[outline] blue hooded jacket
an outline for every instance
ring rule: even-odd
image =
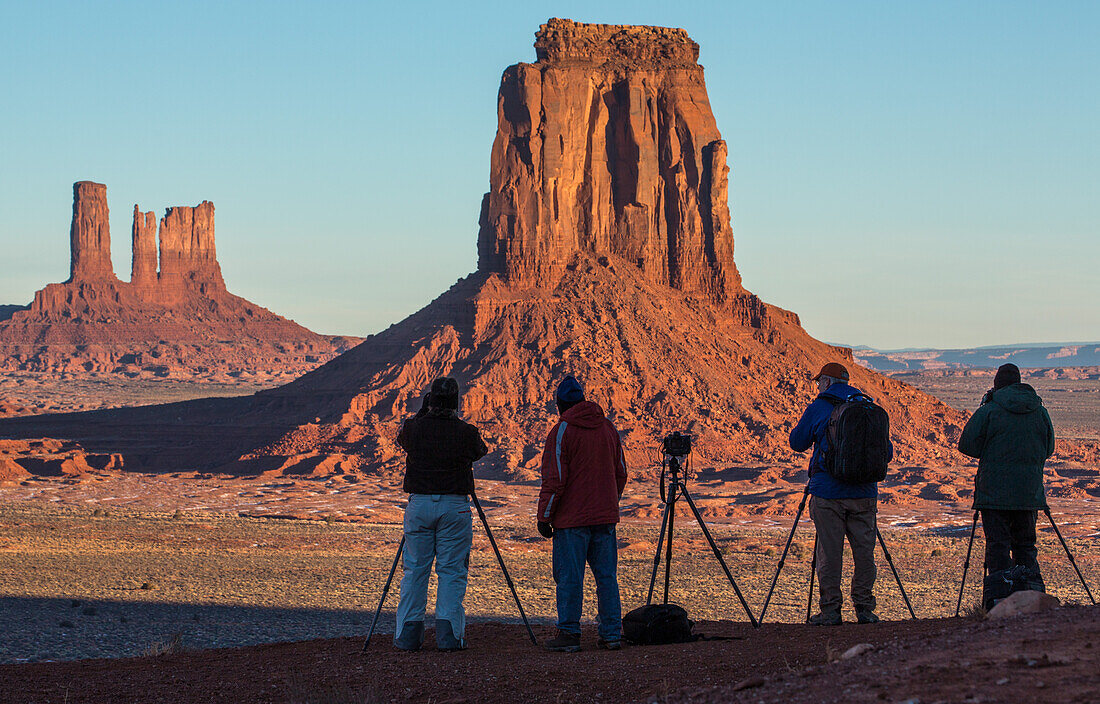
[[[797,452],[804,452],[813,445],[814,449],[809,464],[809,494],[825,499],[876,498],[877,494],[877,483],[873,482],[862,484],[845,484],[832,477],[825,469],[825,455],[828,448],[828,422],[835,406],[854,394],[859,394],[859,390],[845,383],[838,382],[832,385],[818,396],[808,407],[795,427],[791,431],[789,441],[790,447]],[[893,447],[891,442],[889,455],[893,458]]]

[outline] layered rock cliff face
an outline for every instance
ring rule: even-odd
[[[205,378],[223,381],[242,375],[252,380],[293,378],[354,345],[358,339],[321,336],[227,291],[216,256],[213,203],[206,201],[195,207],[169,207],[160,222],[159,245],[155,213],[133,208],[131,282],[121,282],[114,274],[111,258],[106,185],[80,181],[75,184],[71,230],[71,278],[65,283],[49,285],[37,292],[28,309],[15,311],[0,321],[0,370],[45,371],[77,374],[96,372],[150,377]]]
[[[185,288],[196,288],[205,293],[214,293],[226,289],[217,260],[214,238],[214,205],[208,201],[203,201],[200,205],[193,207],[176,207],[168,208],[160,226],[160,266],[159,283],[169,296],[180,296]]]
[[[801,328],[796,315],[766,304],[742,288],[733,257],[727,190],[726,147],[711,115],[696,46],[682,30],[583,24],[553,19],[536,34],[537,63],[512,66],[503,74],[498,103],[498,133],[491,156],[490,192],[483,201],[477,270],[423,309],[289,385],[252,396],[94,414],[45,426],[39,418],[32,432],[56,432],[79,441],[90,452],[121,452],[129,465],[154,469],[195,468],[297,474],[401,471],[404,455],[394,440],[402,421],[415,411],[433,377],[453,375],[463,388],[462,415],[480,427],[492,450],[478,470],[483,475],[529,480],[537,476],[543,441],[556,418],[552,390],[565,374],[575,374],[619,428],[634,477],[653,471],[661,437],[675,429],[695,434],[697,467],[805,462],[786,445],[789,431],[816,392],[810,378],[828,360],[848,363],[855,384],[877,398],[891,414],[898,462],[951,464],[963,415],[922,392],[852,364],[851,351],[816,341]],[[0,421],[0,432],[24,432],[22,423]]]
[[[498,130],[492,151],[490,189],[483,204],[479,242],[479,270],[502,274],[511,285],[553,287],[573,252],[618,256],[637,266],[649,281],[706,297],[722,305],[743,292],[734,259],[727,196],[727,149],[711,112],[702,67],[697,62],[699,48],[682,29],[589,24],[553,19],[536,34],[537,63],[513,65],[504,72],[498,99]]]

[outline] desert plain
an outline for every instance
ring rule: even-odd
[[[468,597],[471,649],[465,653],[395,657],[389,642],[398,587],[393,585],[368,654],[360,652],[398,544],[403,498],[398,477],[253,478],[205,473],[133,473],[106,469],[73,475],[34,476],[0,487],[0,676],[10,701],[330,701],[440,701],[429,684],[402,685],[423,659],[442,658],[438,667],[472,668],[488,680],[521,676],[493,653],[535,670],[566,665],[531,645],[484,532],[477,523]],[[972,478],[972,464],[943,469],[895,468],[884,486],[879,523],[918,620],[911,620],[882,552],[877,590],[885,623],[871,627],[848,625],[823,632],[805,627],[813,527],[803,516],[761,629],[754,631],[696,524],[680,503],[669,598],[687,608],[704,634],[731,636],[733,640],[582,655],[578,668],[603,673],[614,654],[638,665],[640,671],[579,687],[544,676],[533,692],[560,701],[666,701],[738,701],[735,693],[708,700],[707,688],[749,682],[746,702],[766,686],[792,701],[816,701],[827,681],[850,663],[829,662],[856,643],[869,642],[880,648],[924,648],[921,666],[892,685],[923,693],[956,677],[957,693],[973,690],[973,701],[996,701],[1001,685],[964,675],[946,643],[966,631],[991,651],[977,655],[1009,673],[1032,675],[1027,658],[1056,658],[1042,673],[1047,684],[1082,682],[1091,649],[1097,635],[1086,595],[1053,532],[1041,523],[1040,554],[1050,593],[1074,607],[1018,637],[1032,649],[996,652],[1001,634],[978,618],[981,533],[979,528],[960,620],[953,617],[972,516],[966,500],[942,495],[945,473]],[[796,466],[735,466],[697,471],[688,482],[731,570],[758,617],[797,508],[806,474]],[[478,479],[478,492],[523,606],[539,638],[552,634],[554,600],[549,545],[533,528],[538,483]],[[653,468],[638,467],[623,499],[619,533],[621,586],[624,609],[645,603],[661,510]],[[1091,586],[1100,572],[1097,472],[1054,465],[1047,471],[1054,515]],[[1056,427],[1078,438],[1099,432],[1094,411],[1100,380],[1084,379],[1036,385],[1050,403]],[[972,377],[931,374],[907,379],[963,406],[985,388]],[[131,403],[147,389],[140,381],[97,396],[104,405]],[[451,683],[466,701],[513,701],[509,696]],[[205,673],[182,691],[176,679],[198,672]],[[596,607],[589,593],[584,618],[593,619]],[[257,662],[289,663],[265,670]]]

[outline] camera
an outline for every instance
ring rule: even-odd
[[[691,442],[691,436],[675,431],[663,439],[662,448],[664,454],[673,457],[682,457],[690,454],[692,449]]]

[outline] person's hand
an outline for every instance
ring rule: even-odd
[[[992,399],[995,389],[990,388],[984,395],[982,399],[980,405],[984,405],[992,401]]]
[[[554,533],[554,529],[550,523],[546,522],[539,521],[537,524],[537,529],[540,534],[545,538],[549,539],[553,537]]]

